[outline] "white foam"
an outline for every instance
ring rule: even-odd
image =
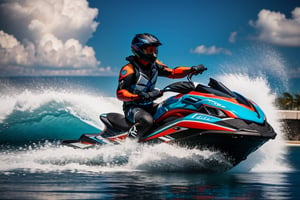
[[[284,130],[278,114],[276,106],[274,105],[276,96],[276,94],[272,92],[268,83],[265,77],[261,77],[251,78],[244,74],[226,74],[217,78],[229,88],[234,91],[238,92],[243,95],[252,100],[261,107],[266,115],[268,121],[277,133],[277,136],[275,140],[271,140],[264,145],[256,152],[247,159],[241,166],[255,172],[262,171],[287,171],[291,170],[290,166],[286,163],[285,156],[287,151],[284,139]]]
[[[0,153],[0,172],[5,173],[19,169],[30,172],[61,172],[68,171],[82,173],[96,173],[122,171],[175,171],[198,170],[206,170],[208,169],[218,171],[225,170],[231,167],[230,163],[218,152],[202,151],[196,149],[190,150],[166,144],[161,144],[153,146],[149,145],[142,145],[138,144],[134,141],[127,140],[124,144],[120,145],[104,146],[98,149],[75,149],[63,146],[58,146],[50,144],[36,147],[28,147],[25,149],[10,151],[5,151]]]

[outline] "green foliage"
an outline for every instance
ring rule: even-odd
[[[280,109],[287,110],[300,110],[300,96],[299,94],[293,95],[287,92],[286,92],[281,95],[283,96],[278,97],[276,100],[276,104]]]

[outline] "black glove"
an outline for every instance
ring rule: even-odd
[[[138,93],[139,97],[140,97],[144,100],[148,101],[152,101],[162,96],[163,95],[162,91],[161,91],[157,89],[152,90],[154,91],[148,92],[140,92]]]
[[[205,68],[203,64],[199,64],[201,65],[193,66],[191,68],[191,72],[190,73],[195,75],[200,74],[201,74],[206,70],[207,70],[206,66]]]
[[[148,93],[150,97],[150,98],[155,99],[156,99],[162,96],[163,95],[162,91],[161,91],[158,89],[154,89],[153,91],[149,92]]]

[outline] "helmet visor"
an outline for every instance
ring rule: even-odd
[[[155,55],[153,56],[157,57],[158,49],[158,47],[156,46],[145,46],[147,47],[143,48],[143,51],[145,55]]]

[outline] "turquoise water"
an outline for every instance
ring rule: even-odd
[[[300,195],[299,190],[300,148],[286,146],[282,138],[284,131],[276,113],[276,109],[273,104],[276,94],[265,77],[251,77],[239,74],[225,74],[214,77],[222,82],[230,88],[254,100],[266,113],[268,120],[278,133],[276,140],[270,141],[238,166],[229,171],[224,171],[231,165],[217,152],[184,149],[164,144],[154,146],[140,145],[128,140],[124,145],[114,146],[107,146],[100,149],[92,149],[86,150],[74,149],[59,145],[59,139],[77,139],[82,133],[98,133],[103,127],[98,114],[108,112],[122,112],[122,103],[115,98],[115,92],[117,77],[66,77],[0,78],[0,102],[2,106],[0,110],[0,195],[1,199],[152,199],[296,199]],[[167,83],[164,79],[157,87],[161,88]],[[213,169],[214,173],[203,173],[208,168]]]

